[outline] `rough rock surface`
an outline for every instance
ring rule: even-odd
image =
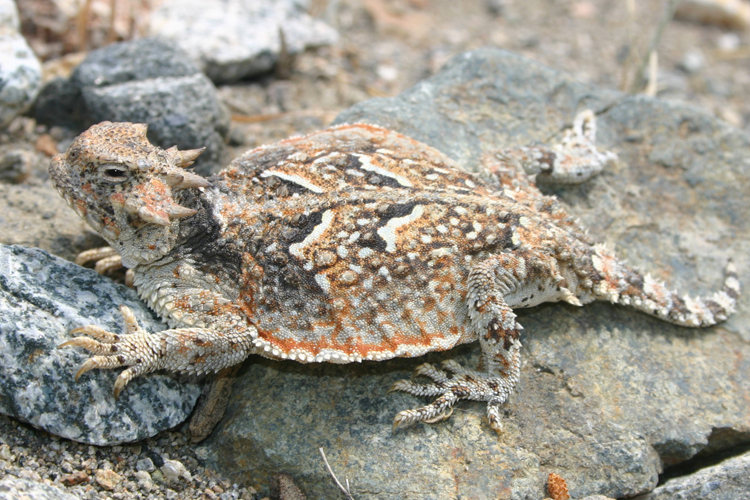
[[[750,452],[724,461],[717,465],[700,470],[694,474],[669,480],[664,484],[648,494],[637,498],[640,500],[738,500],[750,498]]]
[[[44,124],[66,126],[80,131],[102,121],[127,121],[149,124],[149,141],[165,148],[177,145],[179,149],[207,148],[195,164],[196,171],[206,174],[222,165],[225,160],[224,137],[228,134],[229,115],[219,102],[214,85],[190,60],[186,54],[170,41],[148,38],[135,41],[114,44],[90,53],[82,64],[78,66],[69,79],[56,79],[43,89],[35,108],[35,118]]]
[[[599,303],[582,308],[552,304],[521,312],[524,363],[519,387],[506,406],[505,432],[498,436],[485,424],[483,404],[463,402],[447,421],[393,433],[390,426],[396,412],[423,404],[419,398],[386,392],[394,381],[409,377],[417,364],[452,359],[470,365],[478,361],[479,348],[475,344],[417,359],[341,366],[316,366],[251,359],[242,370],[225,418],[200,452],[211,466],[241,482],[266,482],[278,469],[291,473],[309,498],[329,498],[334,487],[317,450],[322,446],[338,479],[349,478],[355,499],[543,498],[547,474],[553,471],[566,479],[573,499],[597,493],[619,498],[653,490],[664,467],[689,459],[703,449],[719,449],[750,440],[750,343],[748,295],[742,296],[736,316],[718,327],[699,331],[680,328],[624,308]],[[435,146],[471,170],[484,150],[551,139],[582,109],[591,108],[599,114],[599,144],[620,154],[621,161],[585,185],[554,190],[591,231],[593,237],[614,246],[622,257],[686,293],[706,293],[720,286],[723,267],[730,256],[736,261],[742,283],[749,283],[750,215],[746,199],[750,178],[744,159],[750,157],[750,137],[694,108],[595,88],[522,57],[498,50],[480,50],[457,57],[441,73],[393,99],[373,99],[342,114],[337,122],[365,121],[392,128]]]
[[[0,480],[0,500],[78,500],[76,496],[68,493],[57,487],[40,483],[36,481],[9,476]]]
[[[87,357],[84,353],[55,347],[70,338],[68,332],[75,327],[94,323],[112,331],[121,331],[123,327],[117,306],[122,303],[132,308],[144,328],[155,331],[165,328],[132,292],[99,275],[37,249],[0,245],[0,412],[62,437],[96,445],[115,444],[143,439],[181,423],[190,412],[200,392],[198,385],[163,375],[144,377],[122,394],[119,400],[113,399],[112,390],[117,371],[99,371],[84,375],[77,384],[73,375]]]
[[[37,185],[0,183],[0,232],[2,232],[2,243],[12,245],[22,245],[42,248],[56,255],[72,260],[82,251],[106,245],[105,241],[91,229],[70,208],[49,183]]]
[[[337,39],[337,33],[332,27],[309,16],[306,12],[307,2],[299,0],[277,0],[273,2],[262,0],[171,0],[165,2],[151,14],[150,35],[174,41],[195,60],[204,72],[216,83],[226,83],[269,71],[278,60],[281,49],[279,30],[283,31],[287,51],[292,54],[303,51],[306,47],[333,44]]]
[[[15,117],[26,110],[32,103],[41,89],[41,67],[40,63],[24,38],[19,32],[19,18],[16,3],[12,0],[0,0],[0,127],[4,127]]]

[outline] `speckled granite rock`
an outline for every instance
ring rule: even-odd
[[[448,421],[392,433],[392,419],[398,411],[424,404],[424,399],[386,392],[394,381],[409,377],[417,364],[452,359],[472,366],[478,362],[479,348],[475,344],[417,359],[338,366],[316,366],[251,359],[243,368],[225,418],[200,451],[210,464],[239,481],[265,483],[275,470],[290,472],[310,499],[329,498],[337,493],[317,451],[322,446],[338,479],[349,478],[356,499],[543,499],[547,474],[553,471],[566,479],[573,499],[598,494],[619,498],[653,490],[664,467],[684,461],[703,449],[722,449],[750,439],[750,312],[747,293],[740,299],[739,312],[726,323],[710,329],[689,331],[624,308],[601,303],[579,308],[555,303],[520,312],[524,359],[519,387],[505,406],[505,432],[499,436],[486,425],[484,403],[461,402]],[[585,185],[553,189],[574,215],[580,217],[596,239],[607,242],[633,264],[693,295],[720,287],[723,266],[731,255],[736,261],[742,283],[750,284],[750,207],[746,201],[750,186],[750,137],[694,108],[595,88],[520,56],[497,50],[480,50],[457,57],[434,77],[391,99],[373,99],[344,112],[336,122],[364,121],[390,127],[437,147],[469,168],[475,168],[482,152],[499,147],[551,139],[582,109],[590,108],[600,113],[598,143],[617,152],[622,160]]]
[[[144,328],[155,331],[165,328],[132,292],[89,270],[52,256],[38,249],[0,245],[0,412],[25,421],[54,434],[81,442],[99,445],[135,441],[154,435],[183,421],[191,411],[201,390],[195,383],[183,383],[173,377],[157,374],[134,381],[116,402],[111,394],[117,372],[95,370],[83,376],[77,384],[74,380],[74,374],[86,358],[85,353],[55,347],[69,338],[68,331],[78,326],[94,323],[113,331],[122,331],[123,327],[117,306],[124,303],[133,310]]]
[[[91,52],[74,71],[69,80],[58,80],[45,87],[35,107],[34,116],[41,123],[64,126],[81,131],[104,120],[149,123],[148,137],[151,142],[165,148],[177,145],[179,149],[207,148],[195,163],[195,169],[202,174],[208,174],[223,165],[226,159],[224,141],[229,125],[229,115],[220,103],[214,85],[190,60],[186,54],[170,41],[148,38],[115,44]]]
[[[20,24],[17,8],[13,0],[0,0],[0,83],[0,127],[4,127],[19,114],[24,112],[32,103],[41,89],[41,64],[19,31]]]
[[[269,71],[278,59],[281,48],[279,29],[283,30],[285,42],[289,53],[298,53],[311,46],[329,45],[336,42],[338,35],[332,27],[319,20],[310,17],[306,12],[309,2],[302,0],[276,0],[272,2],[261,0],[170,0],[162,3],[150,16],[150,35],[174,41],[195,60],[204,72],[216,83],[227,83]]]
[[[77,496],[68,493],[58,487],[52,486],[26,479],[22,479],[9,476],[0,480],[0,500],[78,500]]]
[[[724,461],[717,465],[700,470],[694,474],[669,480],[647,495],[641,496],[636,500],[741,500],[750,498],[750,453],[744,454]]]

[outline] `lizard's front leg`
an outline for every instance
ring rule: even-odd
[[[76,375],[76,380],[90,369],[127,367],[117,378],[114,388],[114,394],[116,398],[131,379],[160,369],[198,375],[217,371],[241,362],[253,351],[253,338],[258,336],[255,328],[239,317],[230,322],[234,326],[223,331],[214,328],[198,327],[174,328],[151,334],[141,328],[129,308],[121,305],[120,310],[124,318],[126,333],[121,335],[109,332],[95,325],[88,325],[72,330],[70,334],[86,334],[63,343],[59,347],[81,347],[95,355],[83,364]]]
[[[527,175],[536,175],[536,182],[555,184],[573,184],[582,183],[601,172],[605,165],[618,157],[615,153],[608,151],[600,151],[596,146],[596,117],[590,109],[576,114],[572,127],[566,130],[560,140],[548,146],[536,145],[502,150],[495,153],[499,162],[489,162],[487,175],[493,175],[498,178],[500,184],[510,187],[518,185],[525,189],[531,189],[536,193],[536,187],[531,188],[528,180],[519,174],[522,170]]]

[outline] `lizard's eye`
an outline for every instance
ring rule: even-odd
[[[128,169],[124,166],[113,164],[108,164],[100,167],[99,170],[100,177],[104,180],[113,183],[119,183],[125,181],[128,177]]]

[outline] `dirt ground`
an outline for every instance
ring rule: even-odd
[[[498,0],[355,0],[337,2],[318,0],[314,10],[338,28],[342,39],[337,48],[323,48],[297,57],[290,80],[269,78],[220,88],[221,97],[235,115],[233,139],[239,150],[322,127],[342,109],[368,98],[395,95],[437,72],[446,61],[464,51],[490,46],[511,50],[573,75],[580,80],[606,88],[629,91],[668,6],[666,1],[650,0],[615,1],[611,0],[532,0],[528,1]],[[692,103],[740,128],[750,127],[750,70],[747,34],[695,23],[672,21],[667,24],[657,46],[657,96]],[[326,11],[326,4],[338,4],[337,8]],[[689,62],[698,59],[697,68]]]
[[[668,0],[368,0],[310,0],[310,13],[339,29],[339,45],[311,50],[290,60],[282,79],[278,73],[218,88],[220,96],[233,114],[230,144],[233,156],[255,146],[324,127],[342,110],[367,98],[394,96],[437,72],[452,57],[464,51],[490,46],[513,51],[571,74],[582,81],[610,89],[643,91],[644,85],[634,85],[635,77],[648,59],[648,49],[657,37],[655,64],[657,78],[650,92],[662,98],[687,101],[742,129],[750,126],[750,75],[748,33],[731,31],[721,26],[671,20],[657,38],[668,8]],[[93,48],[142,32],[149,12],[159,0],[129,0],[119,2],[115,24],[109,24],[109,0],[91,0],[87,31],[77,28],[75,15],[65,24],[53,15],[55,0],[18,0],[23,30],[35,51],[45,60],[45,72],[64,73],[83,58],[82,48]]]

